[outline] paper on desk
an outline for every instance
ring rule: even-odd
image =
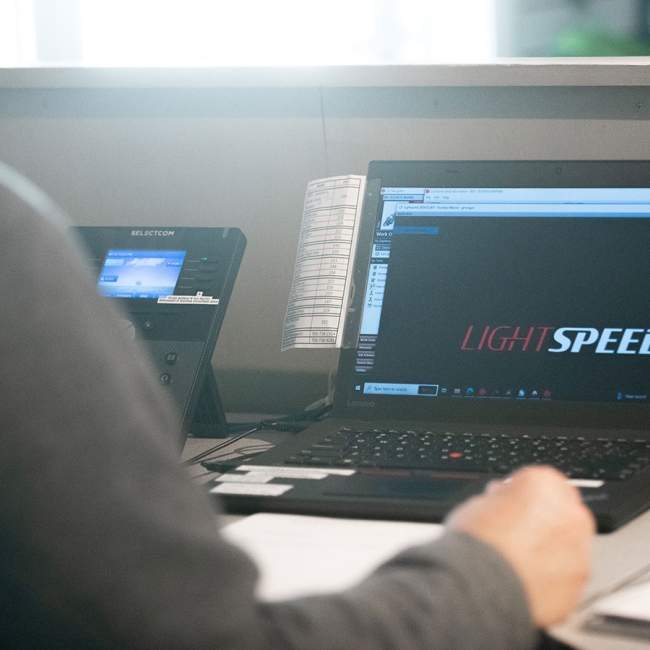
[[[280,600],[312,594],[331,593],[354,585],[395,554],[411,546],[434,540],[442,534],[443,526],[436,524],[339,519],[280,514],[260,513],[241,520],[223,529],[224,536],[247,551],[256,562],[260,570],[260,580],[258,584],[258,596],[265,601]]]
[[[592,613],[599,616],[614,617],[650,623],[650,582],[644,582],[644,583],[633,587],[627,588],[605,597],[593,606]]]
[[[316,180],[309,183],[306,191],[301,230],[291,291],[286,313],[282,349],[303,348],[330,348],[341,347],[347,302],[349,294],[359,221],[365,185],[365,176],[347,175]]]
[[[650,636],[650,584],[647,582],[628,588],[605,597],[594,605],[589,612],[584,624],[586,630],[620,636],[636,637],[646,641]],[[616,648],[620,645],[617,641]]]

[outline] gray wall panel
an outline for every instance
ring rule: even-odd
[[[240,226],[249,242],[214,360],[226,405],[232,409],[270,412],[297,408],[324,395],[329,371],[336,363],[337,351],[280,351],[282,326],[292,274],[306,182],[329,174],[364,173],[371,159],[646,158],[650,155],[650,87],[622,87],[350,87],[322,88],[57,88],[0,88],[0,157],[38,182],[82,225],[140,225]]]

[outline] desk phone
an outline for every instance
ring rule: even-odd
[[[165,227],[73,227],[87,249],[89,266],[96,277],[99,293],[118,303],[124,315],[122,324],[129,336],[137,341],[152,361],[158,386],[171,397],[177,408],[178,420],[176,424],[181,444],[187,432],[196,437],[226,437],[227,425],[211,363],[214,350],[246,244],[246,238],[238,228]]]

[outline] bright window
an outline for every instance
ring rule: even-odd
[[[87,66],[158,66],[329,65],[460,63],[483,61],[495,57],[494,0],[329,0],[324,3],[295,0],[0,0],[0,66],[78,65]]]

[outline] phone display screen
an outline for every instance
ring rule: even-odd
[[[120,298],[158,298],[173,294],[186,254],[184,250],[135,250],[111,249],[107,253],[98,283],[99,292],[105,296]]]

